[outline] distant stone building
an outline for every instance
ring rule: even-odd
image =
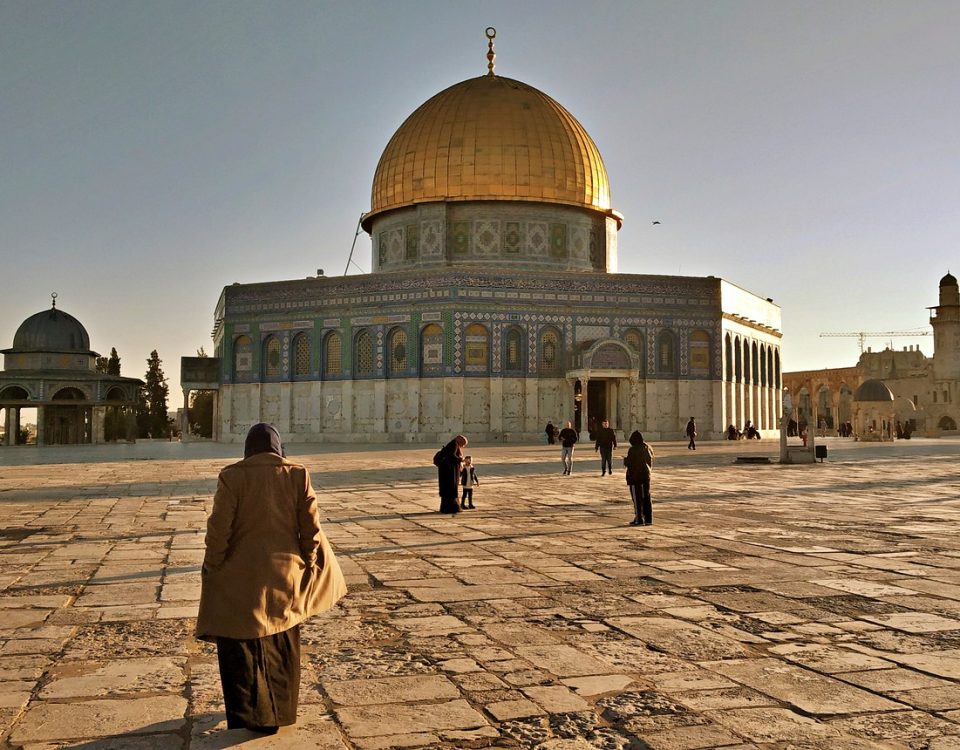
[[[815,427],[825,422],[829,430],[835,431],[840,423],[854,421],[854,394],[860,385],[869,380],[881,381],[894,395],[893,411],[895,420],[925,434],[937,434],[956,431],[960,418],[960,291],[956,277],[949,273],[939,281],[939,304],[930,308],[930,320],[934,335],[934,351],[932,357],[926,357],[918,347],[907,347],[900,351],[889,349],[864,352],[854,367],[783,373],[783,384],[790,392],[800,419]]]
[[[4,411],[5,445],[14,445],[20,430],[22,409],[37,409],[37,445],[103,443],[112,431],[113,437],[134,438],[134,412],[141,380],[105,374],[96,370],[97,352],[91,350],[88,332],[77,319],[57,308],[55,298],[52,307],[28,317],[16,331],[12,347],[0,351],[4,356],[4,370],[0,372],[0,411]]]
[[[361,219],[372,243],[372,274],[226,286],[216,307],[214,339],[220,381],[184,383],[184,388],[218,388],[216,437],[239,442],[253,421],[272,421],[290,441],[353,441],[438,442],[460,432],[482,440],[540,440],[545,423],[572,420],[582,430],[604,417],[621,433],[639,428],[652,439],[679,439],[690,416],[696,417],[702,437],[720,437],[728,423],[754,422],[762,431],[775,428],[780,413],[780,307],[719,278],[619,274],[617,236],[623,217],[612,209],[607,171],[596,145],[578,121],[555,100],[525,83],[493,74],[460,82],[432,97],[409,116],[386,145],[374,175],[370,211]]]

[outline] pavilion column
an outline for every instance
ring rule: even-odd
[[[220,417],[220,392],[219,390],[214,393],[213,399],[212,416],[212,439],[217,442],[219,442],[221,434]]]
[[[37,445],[41,446],[46,444],[45,429],[45,406],[37,406]]]
[[[628,402],[629,406],[628,419],[628,423],[624,430],[634,431],[637,425],[643,424],[640,401],[641,395],[640,378],[632,375],[629,379],[629,393]]]
[[[581,431],[585,430],[589,432],[589,395],[589,378],[585,377],[580,377],[581,387],[581,406],[580,410],[581,420]]]
[[[191,438],[190,432],[189,403],[190,389],[185,388],[183,391],[183,405],[180,428],[182,442],[189,442]]]
[[[15,445],[14,416],[15,407],[5,407],[5,438],[4,442],[6,446],[10,446]]]
[[[91,410],[91,443],[98,444],[106,442],[106,420],[108,407],[104,406],[94,406]]]
[[[607,411],[611,422],[611,427],[615,430],[620,429],[621,423],[619,408],[619,379],[613,379],[608,381],[609,404]]]

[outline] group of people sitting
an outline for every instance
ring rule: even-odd
[[[753,439],[761,440],[761,436],[759,432],[749,419],[745,425],[743,431],[738,430],[735,425],[731,423],[726,430],[726,440]]]

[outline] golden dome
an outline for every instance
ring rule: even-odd
[[[607,173],[597,146],[577,120],[561,105],[542,92],[517,80],[491,75],[461,81],[434,96],[412,113],[391,138],[379,161],[373,181],[370,211],[362,222],[369,231],[372,216],[396,208],[434,201],[517,200],[555,203],[585,207],[613,215]]]

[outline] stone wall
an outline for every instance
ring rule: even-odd
[[[350,381],[304,382],[224,385],[220,392],[221,436],[225,442],[241,442],[250,426],[257,421],[272,422],[288,442],[437,442],[461,432],[481,441],[529,442],[541,440],[543,427],[549,419],[559,426],[573,415],[573,383],[561,378],[483,378],[469,377]],[[719,438],[728,419],[717,400],[721,384],[700,380],[644,380],[621,378],[618,406],[620,431],[624,438],[634,429],[639,429],[651,440],[681,439],[688,417],[696,416],[702,439]]]

